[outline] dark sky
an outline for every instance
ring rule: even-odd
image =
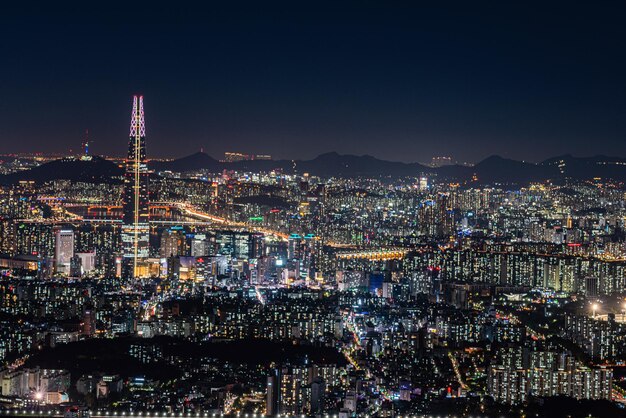
[[[565,2],[464,2],[422,7],[392,1],[343,3],[341,7],[296,1],[286,4],[259,1],[198,8],[175,2],[162,9],[156,3],[115,8],[105,4],[63,8],[56,2],[47,8],[2,9],[0,16],[0,152],[62,152],[79,147],[84,130],[90,128],[93,153],[123,155],[126,150],[132,93],[145,95],[148,156],[183,156],[201,148],[219,159],[227,150],[272,154],[280,158],[310,158],[327,151],[372,155],[390,160],[427,161],[434,155],[450,155],[461,161],[476,161],[492,154],[535,161],[563,153],[582,155],[604,154],[626,156],[626,2]]]

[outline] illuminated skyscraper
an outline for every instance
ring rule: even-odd
[[[74,230],[67,228],[56,228],[54,233],[55,239],[55,257],[54,259],[55,271],[60,274],[69,274],[71,261],[74,255]]]
[[[184,255],[185,237],[184,231],[177,229],[172,228],[165,230],[161,236],[160,253],[161,257],[166,258],[179,256]]]
[[[134,96],[131,118],[128,157],[126,161],[126,169],[124,181],[123,204],[123,218],[122,239],[124,256],[130,267],[132,277],[139,277],[138,263],[149,255],[149,218],[148,195],[148,174],[146,160],[145,135],[145,124],[143,102],[143,96]]]

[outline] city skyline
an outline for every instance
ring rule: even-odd
[[[575,6],[542,5],[541,13],[529,6],[495,5],[481,8],[459,7],[451,12],[437,7],[367,5],[359,7],[346,6],[308,10],[295,7],[235,8],[227,6],[180,11],[171,15],[152,10],[142,10],[141,42],[133,47],[132,5],[128,11],[71,9],[24,11],[15,6],[4,14],[5,56],[11,57],[0,70],[5,105],[0,113],[0,153],[37,151],[65,153],[78,149],[86,128],[90,131],[92,154],[117,155],[126,128],[122,109],[129,95],[139,92],[149,98],[152,127],[150,156],[179,157],[203,148],[216,157],[230,150],[252,153],[268,153],[283,159],[309,159],[328,151],[369,154],[385,160],[420,161],[447,154],[461,161],[476,162],[492,154],[535,162],[559,154],[626,156],[625,58],[617,52],[624,37],[624,5],[610,5],[591,9]],[[49,71],[35,70],[44,62]],[[136,71],[127,71],[131,61]]]
[[[0,417],[113,418],[121,417],[340,418],[626,417],[626,72],[622,43],[626,36],[626,4],[513,4],[406,5],[366,1],[333,4],[279,3],[144,6],[133,2],[120,11],[109,3],[9,6],[0,15],[0,164]]]

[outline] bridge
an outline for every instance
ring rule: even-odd
[[[409,250],[401,248],[391,248],[387,249],[383,249],[361,250],[344,252],[340,252],[336,254],[337,259],[344,260],[349,260],[356,259],[376,261],[399,260],[404,258],[408,254]]]
[[[177,208],[183,213],[188,216],[210,221],[231,227],[242,228],[257,232],[260,232],[265,234],[274,236],[286,241],[290,236],[286,233],[243,222],[233,221],[204,212],[198,210],[189,204],[176,202],[167,202]]]
[[[191,219],[187,220],[150,219],[150,225],[184,225],[197,226],[238,228],[273,236],[285,241],[289,239],[289,233],[246,222],[235,221],[208,213],[200,210],[194,206],[183,202],[168,202],[151,202],[150,207],[151,212],[162,211],[169,215],[173,209],[177,209],[183,215]],[[122,225],[121,217],[92,217],[88,215],[99,212],[113,214],[120,211],[122,207],[118,205],[99,205],[90,203],[84,204],[72,202],[67,202],[62,199],[46,197],[50,200],[59,201],[59,207],[87,207],[86,217],[65,210],[65,214],[72,218],[66,219],[53,220],[49,219],[31,220],[25,219],[21,221],[49,224],[72,222],[80,222],[96,224]],[[354,245],[337,242],[327,239],[323,244],[335,248],[352,248]],[[377,256],[386,259],[403,258],[388,252]],[[340,258],[350,258],[348,254],[357,254],[355,253],[346,253]],[[355,259],[364,257],[351,257]]]

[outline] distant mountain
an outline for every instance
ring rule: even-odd
[[[558,176],[558,172],[553,167],[540,165],[508,159],[495,155],[485,159],[477,164],[473,168],[473,174],[475,174],[479,182],[483,183],[518,184],[524,184],[532,182],[539,182],[554,178]]]
[[[626,181],[626,159],[618,157],[613,157],[601,155],[590,157],[574,157],[571,155],[564,155],[548,159],[541,163],[542,166],[549,167],[559,172],[560,176],[565,177],[583,180],[587,180],[595,178],[608,178],[620,181]]]
[[[537,164],[508,159],[493,155],[472,166],[453,165],[434,168],[415,163],[392,162],[378,159],[369,155],[344,155],[333,152],[322,154],[312,160],[255,160],[226,163],[218,161],[206,154],[200,152],[172,161],[150,163],[150,167],[158,171],[168,170],[178,172],[194,171],[200,169],[218,172],[226,170],[268,171],[278,169],[291,173],[295,171],[325,177],[339,176],[344,177],[372,176],[415,177],[421,174],[436,174],[439,178],[462,182],[475,182],[479,184],[527,184],[531,182],[569,178],[584,180],[597,177],[626,181],[626,159],[602,156],[579,158],[568,155],[553,158]]]
[[[234,170],[267,171],[278,169],[288,172],[296,171],[302,173],[307,172],[315,175],[327,177],[336,176],[358,176],[371,175],[414,176],[425,170],[429,170],[428,168],[416,163],[409,164],[400,162],[390,162],[367,155],[362,156],[348,155],[341,155],[335,152],[325,153],[311,160],[252,160],[233,162],[220,162],[202,152],[198,152],[189,156],[167,162],[151,162],[148,166],[156,171],[165,171],[186,172],[204,169],[211,171]]]
[[[197,152],[188,156],[169,161],[149,161],[149,169],[157,171],[163,171],[182,172],[195,171],[203,169],[210,170],[221,171],[220,162],[203,152]]]
[[[422,172],[431,170],[430,169],[417,163],[412,163],[392,162],[378,159],[369,155],[358,156],[352,155],[341,155],[335,152],[320,155],[312,160],[304,161],[297,161],[295,166],[298,171],[305,172],[325,177],[336,176],[354,177],[357,176],[392,176],[396,177],[409,176],[417,176]]]
[[[226,170],[268,171],[279,169],[286,173],[307,173],[323,177],[357,177],[361,176],[384,177],[416,177],[423,174],[435,175],[440,179],[455,181],[462,183],[519,185],[550,180],[557,181],[569,178],[576,180],[585,180],[596,178],[612,179],[626,182],[626,159],[616,157],[600,156],[580,158],[567,155],[551,158],[537,164],[508,159],[493,155],[472,166],[453,165],[434,168],[415,163],[392,162],[378,159],[372,156],[343,155],[333,152],[322,154],[312,160],[257,160],[233,162],[220,162],[202,151],[185,157],[170,161],[152,161],[148,163],[149,168],[156,171],[188,172],[202,169],[216,173]],[[100,157],[94,157],[89,161],[70,159],[56,160],[31,169],[0,177],[0,184],[8,184],[23,180],[31,180],[42,182],[57,179],[91,182],[102,182],[119,181],[124,170],[115,164]]]
[[[69,159],[55,160],[30,169],[6,175],[0,176],[0,184],[12,184],[22,181],[32,180],[37,183],[41,183],[52,180],[63,179],[81,182],[105,183],[114,182],[118,182],[123,174],[124,170],[114,163],[103,158],[95,156],[89,160]]]
[[[226,170],[270,171],[274,169],[291,170],[293,167],[293,162],[288,160],[250,160],[234,162],[222,162],[217,160],[204,152],[197,152],[188,156],[169,161],[150,161],[149,168],[157,172],[164,171],[181,172],[188,172],[202,170],[206,170],[214,172],[220,172]]]
[[[284,172],[293,172],[294,161],[288,160],[245,160],[247,161],[242,161],[227,163],[221,163],[221,169],[234,170],[257,171],[264,171],[281,170]]]

